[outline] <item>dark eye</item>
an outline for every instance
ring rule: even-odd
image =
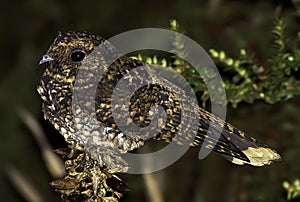
[[[80,50],[75,50],[71,53],[70,58],[73,62],[79,62],[83,60],[86,54],[84,54],[86,53]]]

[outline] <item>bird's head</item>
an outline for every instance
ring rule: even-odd
[[[70,88],[73,86],[77,73],[79,69],[82,65],[83,60],[93,51],[95,47],[102,43],[104,39],[96,35],[83,32],[69,31],[71,32],[60,32],[46,53],[42,58],[39,63],[41,65],[43,64],[45,67],[44,73],[42,74],[40,82],[38,86],[38,91],[41,96],[43,100],[49,102],[49,98],[51,94],[55,94],[62,89]]]
[[[47,66],[45,72],[49,77],[51,75],[54,79],[71,78],[76,71],[73,71],[80,67],[81,63],[86,56],[94,49],[94,47],[99,45],[104,39],[96,35],[90,34],[83,32],[78,32],[72,31],[70,32],[60,32],[46,53],[42,58],[38,64],[46,64]]]

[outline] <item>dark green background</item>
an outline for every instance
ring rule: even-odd
[[[261,63],[265,63],[271,53],[272,41],[271,31],[274,18],[280,14],[286,18],[288,32],[296,36],[300,22],[294,2],[286,1],[237,1],[221,0],[203,1],[191,0],[143,1],[131,0],[125,1],[109,0],[63,1],[55,0],[51,1],[33,0],[23,1],[11,0],[1,3],[0,12],[0,105],[0,131],[1,135],[0,146],[0,200],[12,202],[23,200],[9,181],[4,170],[8,164],[15,166],[36,188],[44,198],[44,201],[59,201],[59,196],[47,185],[51,180],[40,154],[38,146],[30,132],[16,113],[16,109],[21,106],[28,110],[45,125],[42,121],[41,103],[35,89],[36,83],[41,70],[37,63],[59,31],[82,30],[96,33],[107,38],[119,33],[133,29],[149,27],[168,28],[170,19],[176,18],[187,35],[196,41],[207,50],[211,48],[218,50],[224,49],[229,55],[234,56],[238,54],[241,47],[254,52]],[[201,161],[197,159],[198,149],[192,149],[177,162],[164,170],[157,173],[162,186],[161,190],[166,201],[170,202],[193,201],[226,201],[234,202],[259,201],[286,201],[286,194],[282,186],[283,180],[292,180],[300,177],[300,135],[300,117],[299,98],[294,98],[271,105],[258,101],[253,104],[240,103],[237,109],[232,109],[229,105],[227,120],[263,142],[276,148],[283,157],[283,161],[266,167],[260,168],[235,166],[217,155],[213,154]],[[143,201],[148,200],[142,175],[120,175],[132,189],[123,201]],[[58,135],[46,127],[51,140]]]

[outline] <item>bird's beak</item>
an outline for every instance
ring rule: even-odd
[[[43,55],[42,59],[40,60],[39,65],[43,64],[50,61],[55,60],[53,58],[48,55]]]

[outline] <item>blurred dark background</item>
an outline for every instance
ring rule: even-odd
[[[12,202],[24,201],[18,191],[11,183],[7,175],[8,164],[14,166],[33,185],[43,198],[43,201],[61,201],[48,184],[52,179],[41,156],[39,146],[17,112],[18,107],[26,108],[43,126],[53,147],[57,147],[55,139],[61,137],[42,120],[41,102],[35,89],[38,77],[41,72],[38,62],[59,31],[78,30],[92,32],[107,38],[128,30],[147,27],[168,28],[170,19],[177,19],[183,29],[185,34],[196,41],[207,50],[211,48],[219,50],[225,50],[227,54],[234,56],[238,54],[240,49],[244,48],[256,54],[259,61],[264,64],[271,53],[272,41],[272,26],[275,18],[280,15],[286,19],[288,32],[296,36],[299,30],[300,20],[297,9],[297,1],[282,1],[278,0],[254,1],[215,0],[207,1],[188,0],[144,1],[130,0],[126,1],[108,0],[65,1],[53,0],[32,0],[22,1],[13,0],[1,2],[0,13],[0,38],[0,93],[0,130],[1,134],[0,147],[0,200]],[[205,202],[222,201],[226,202],[267,201],[287,201],[285,191],[282,186],[282,181],[300,178],[300,116],[300,98],[297,97],[271,105],[258,101],[253,104],[240,103],[235,110],[229,106],[227,120],[263,142],[276,148],[283,157],[283,161],[261,168],[246,166],[235,166],[214,153],[202,161],[197,159],[198,149],[191,149],[177,162],[164,170],[154,174],[160,181],[160,188],[165,201],[179,202],[184,201]],[[149,201],[143,175],[120,175],[128,185],[131,190],[122,201]]]

